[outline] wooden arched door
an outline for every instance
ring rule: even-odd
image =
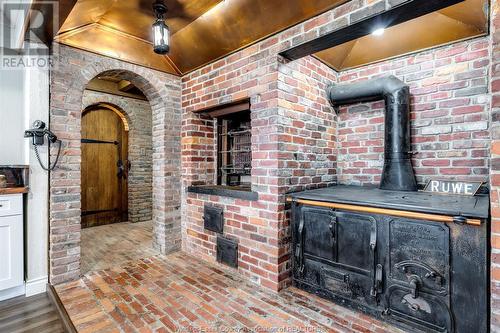
[[[83,228],[126,221],[128,217],[128,194],[127,177],[129,165],[128,158],[128,132],[121,117],[113,110],[103,107],[97,107],[89,110],[85,110],[82,116],[82,152],[81,175],[81,209],[82,213],[81,220]]]

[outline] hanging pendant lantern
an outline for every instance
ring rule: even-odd
[[[154,52],[163,55],[168,53],[170,49],[169,45],[170,33],[169,29],[165,22],[165,15],[167,11],[167,7],[162,0],[156,0],[153,4],[153,10],[156,16],[156,20],[152,26],[153,34]]]

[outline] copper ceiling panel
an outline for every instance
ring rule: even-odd
[[[78,0],[56,39],[61,43],[178,75],[187,73],[285,29],[335,7],[348,0],[225,0],[165,0],[169,9],[167,22],[172,31],[171,52],[167,57],[153,54],[151,42],[151,25],[154,19],[151,8],[152,0]],[[338,70],[355,67],[455,41],[486,34],[488,30],[487,0],[467,0],[459,4],[388,29],[382,37],[367,36],[315,54],[318,58]]]
[[[99,22],[101,24],[143,39],[152,41],[151,26],[155,18],[152,11],[152,6],[153,0],[128,0],[117,2],[107,11]],[[165,0],[168,10],[166,17],[166,21],[173,35],[223,0]]]
[[[445,9],[438,11],[442,14],[468,25],[473,26],[483,31],[487,31],[488,25],[488,17],[489,5],[488,0],[468,0],[453,6],[449,7]]]
[[[421,17],[387,29],[382,36],[366,36],[350,42],[316,53],[315,56],[333,68],[339,71],[357,67],[383,60],[457,41],[478,36],[485,35],[488,31],[487,0],[469,0],[440,11],[426,15]]]
[[[125,1],[109,0],[78,0],[75,5],[68,18],[60,30],[60,33],[64,33],[92,23],[98,23],[142,39],[151,40],[151,25],[155,18],[152,11],[152,6],[153,0],[129,0]],[[216,5],[223,0],[165,0],[168,10],[167,15],[167,21],[173,34]]]
[[[337,6],[348,0],[230,0],[165,0],[169,11],[167,15],[167,23],[172,30],[171,54],[167,57],[173,60],[168,66],[178,68],[177,73],[185,73],[206,64],[275,33]],[[79,0],[61,29],[57,39],[61,43],[161,70],[165,70],[162,62],[155,58],[151,46],[143,47],[146,42],[151,40],[151,25],[154,19],[151,7],[153,0]]]
[[[73,8],[70,13],[68,17],[60,29],[59,33],[64,33],[81,27],[87,25],[98,22],[103,16],[114,4],[116,0],[78,0]]]
[[[169,56],[182,73],[186,73],[264,38],[317,15],[346,2],[345,0],[233,0],[222,2],[212,9],[172,36],[171,52]]]
[[[148,42],[117,31],[107,27],[95,23],[62,35],[60,40],[56,39],[64,44],[117,59],[166,72],[178,75],[180,74],[171,63],[167,57],[156,54],[152,51],[152,45]]]

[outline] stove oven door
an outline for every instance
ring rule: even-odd
[[[452,317],[447,304],[444,302],[442,297],[428,293],[421,292],[415,295],[411,287],[403,286],[397,286],[393,285],[388,290],[387,297],[388,309],[384,313],[388,315],[393,320],[407,324],[411,327],[420,329],[424,332],[434,333],[438,333],[454,332]]]
[[[382,265],[377,265],[377,221],[373,216],[322,208],[302,207],[299,225],[295,229],[296,244],[295,255],[297,266],[296,272],[307,282],[318,285],[323,293],[332,298],[339,297],[352,300],[363,305],[373,304],[377,299],[376,295],[382,291]]]
[[[389,253],[388,284],[386,312],[391,318],[401,322],[405,322],[414,327],[419,327],[426,332],[453,332],[453,317],[450,310],[450,248],[449,239],[450,235],[448,226],[440,222],[421,221],[399,218],[389,220]]]

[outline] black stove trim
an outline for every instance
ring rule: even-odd
[[[399,191],[383,190],[370,186],[335,185],[330,187],[287,194],[289,198],[355,205],[389,209],[404,210],[416,212],[440,214],[450,216],[461,216],[471,218],[488,219],[490,202],[488,194],[482,194],[473,196],[448,195],[425,192],[405,192]]]

